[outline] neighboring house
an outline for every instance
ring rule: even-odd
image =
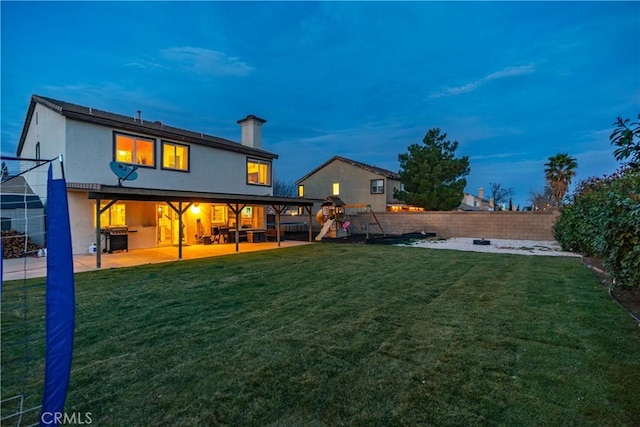
[[[473,195],[468,193],[464,193],[463,199],[461,204],[458,209],[464,211],[491,211],[494,209],[493,204],[493,199],[484,199],[484,190],[482,187],[478,189],[478,196]]]
[[[2,231],[14,230],[28,235],[31,240],[35,243],[40,244],[44,244],[45,228],[45,212],[44,207],[39,197],[33,191],[22,175],[7,179],[0,184],[0,209],[1,227]]]
[[[101,234],[96,228],[99,219],[100,228],[126,225],[128,229],[128,249],[147,248],[164,245],[201,243],[204,235],[210,235],[213,226],[232,226],[239,225],[256,228],[266,227],[265,208],[278,203],[276,207],[294,203],[290,200],[272,197],[273,162],[278,156],[262,149],[261,127],[266,120],[250,115],[240,121],[242,143],[169,126],[161,122],[144,120],[139,111],[135,116],[120,115],[41,96],[34,95],[31,99],[16,154],[22,158],[53,159],[62,153],[67,184],[74,253],[84,253]],[[121,188],[109,165],[112,160],[137,167],[137,180],[123,182]],[[178,242],[180,223],[184,232],[182,241]],[[33,188],[46,189],[44,183],[32,184]],[[101,213],[99,217],[96,212],[99,205]]]
[[[338,196],[348,205],[370,205],[372,210],[376,212],[382,212],[405,206],[402,202],[398,201],[393,197],[394,189],[401,189],[400,177],[398,173],[385,169],[352,160],[339,156],[335,156],[296,181],[298,188],[298,196],[315,199],[323,199],[329,196]]]

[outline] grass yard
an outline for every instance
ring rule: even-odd
[[[640,330],[578,259],[473,253],[375,245],[317,244],[288,249],[81,274],[76,275],[77,310],[75,352],[66,412],[91,412],[94,425],[130,426],[281,425],[291,426],[356,425],[580,425],[640,425]],[[3,307],[3,326],[12,320]]]

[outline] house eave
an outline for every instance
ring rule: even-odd
[[[89,199],[123,200],[138,201],[165,202],[169,201],[174,202],[222,203],[236,203],[240,204],[274,206],[274,205],[289,206],[304,206],[311,207],[320,200],[312,199],[272,196],[239,194],[229,193],[215,193],[191,191],[186,191],[140,188],[130,187],[112,186],[97,184],[84,184],[93,188],[87,190]],[[81,190],[84,188],[76,188]]]

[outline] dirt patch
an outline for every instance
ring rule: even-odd
[[[599,279],[603,286],[611,290],[610,294],[621,306],[625,308],[636,321],[640,323],[640,289],[618,288],[611,289],[612,280],[610,276],[605,272],[602,260],[598,258],[582,257],[583,261]]]

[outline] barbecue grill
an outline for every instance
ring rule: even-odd
[[[128,226],[110,226],[102,229],[101,232],[105,237],[105,247],[102,252],[112,253],[114,251],[118,251],[122,250],[128,252]]]

